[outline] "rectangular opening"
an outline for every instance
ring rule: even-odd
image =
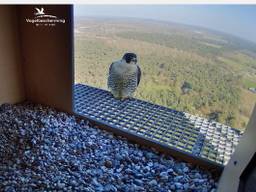
[[[250,117],[256,98],[255,88],[256,84],[255,72],[256,52],[256,45],[254,37],[245,35],[240,31],[231,30],[237,27],[234,23],[224,21],[218,25],[202,15],[214,14],[218,22],[218,12],[215,6],[171,5],[110,5],[75,5],[74,10],[74,104],[76,112],[103,124],[147,137],[160,143],[188,152],[194,156],[209,160],[221,165],[225,165],[234,151]],[[116,100],[109,91],[108,85],[108,76],[111,63],[122,60],[123,56],[126,52],[131,52],[137,55],[138,64],[141,69],[141,78],[140,83],[134,94],[134,98],[122,101]],[[227,10],[236,13],[233,6],[223,6],[225,16]],[[200,12],[202,18],[209,22],[204,22],[195,16],[195,12]],[[244,25],[248,33],[252,29],[241,20],[239,25]],[[164,136],[170,132],[168,139]],[[226,26],[225,30],[219,26]]]

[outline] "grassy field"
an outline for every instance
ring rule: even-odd
[[[142,78],[141,83],[136,92],[135,97],[146,100],[175,109],[184,111],[210,118],[240,129],[244,129],[247,123],[256,100],[256,95],[249,91],[248,88],[256,85],[256,45],[224,34],[200,28],[150,20],[128,19],[98,18],[76,18],[75,29],[75,82],[87,84],[106,89],[108,69],[112,61],[119,60],[125,52],[134,52],[138,55],[140,64],[142,71]],[[183,93],[184,81],[190,86],[189,92]]]

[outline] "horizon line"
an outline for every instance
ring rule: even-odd
[[[250,43],[254,44],[255,47],[256,45],[256,41],[251,40],[229,33],[225,31],[221,31],[216,29],[210,28],[203,26],[190,24],[182,23],[183,22],[170,21],[153,18],[134,17],[122,16],[116,16],[92,15],[74,15],[74,18],[79,17],[85,17],[89,18],[92,17],[104,18],[127,19],[133,19],[146,20],[158,22],[174,24],[181,25],[183,25],[187,27],[193,27],[200,28],[204,30],[207,30],[214,33],[221,33],[223,35],[228,35],[234,38],[236,38],[247,42]]]

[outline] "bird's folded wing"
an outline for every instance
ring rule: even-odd
[[[137,71],[138,69],[137,76],[137,87],[139,85],[141,77],[141,70],[139,66],[137,66]]]

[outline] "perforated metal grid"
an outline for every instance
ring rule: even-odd
[[[123,129],[132,133],[164,144],[185,152],[189,154],[203,158],[221,165],[225,165],[234,151],[236,145],[238,144],[241,133],[237,130],[222,124],[183,112],[181,112],[168,108],[137,99],[132,99],[121,101],[114,99],[110,93],[104,90],[80,84],[74,86],[74,104],[75,112],[93,120],[97,121],[114,128]]]

